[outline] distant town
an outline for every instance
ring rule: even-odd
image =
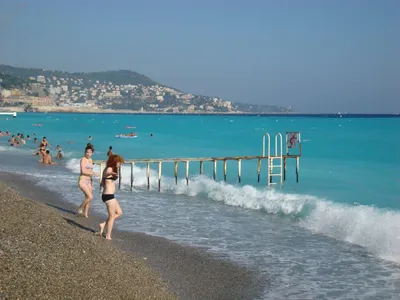
[[[17,107],[22,108],[26,111],[100,111],[104,110],[119,111],[149,112],[166,113],[277,113],[292,112],[291,108],[272,105],[255,105],[240,103],[235,103],[219,98],[186,93],[176,89],[162,85],[145,76],[135,72],[126,70],[85,73],[70,73],[40,69],[22,68],[0,65],[0,108]]]

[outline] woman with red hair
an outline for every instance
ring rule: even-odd
[[[105,227],[107,227],[106,239],[111,240],[111,234],[114,222],[118,218],[122,215],[122,211],[118,202],[115,198],[115,180],[118,179],[118,170],[124,161],[120,155],[113,154],[109,156],[106,167],[103,171],[102,184],[103,188],[102,199],[107,206],[108,216],[107,220],[99,225],[100,236],[102,235]]]

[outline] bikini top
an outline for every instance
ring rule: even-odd
[[[114,177],[108,177],[103,179],[106,180],[111,180],[116,181],[114,180],[118,179],[118,176]]]

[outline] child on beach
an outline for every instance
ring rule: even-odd
[[[106,239],[111,240],[111,235],[114,221],[122,215],[122,211],[120,206],[114,195],[116,190],[115,186],[115,182],[118,178],[118,171],[124,161],[120,155],[113,155],[115,154],[109,156],[106,167],[103,171],[102,183],[103,187],[102,200],[107,205],[108,216],[107,220],[99,225],[99,233],[101,237],[106,226],[107,228]]]

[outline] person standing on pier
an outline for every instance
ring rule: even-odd
[[[106,226],[107,228],[106,239],[111,240],[111,235],[114,221],[122,215],[122,211],[120,206],[114,195],[116,190],[115,183],[118,178],[118,171],[124,161],[120,155],[115,155],[113,154],[109,156],[105,169],[103,170],[102,183],[103,187],[102,200],[107,205],[108,216],[107,220],[99,225],[99,233],[101,237]]]

